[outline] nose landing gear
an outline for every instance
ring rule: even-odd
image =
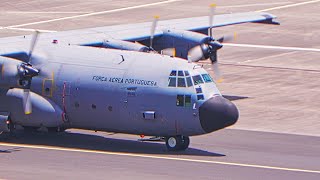
[[[178,135],[179,136],[174,136],[166,137],[165,142],[166,140],[166,146],[169,151],[181,151],[187,149],[190,143],[190,138],[188,136],[184,136]]]

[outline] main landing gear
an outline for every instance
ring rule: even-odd
[[[187,149],[190,143],[190,138],[188,136],[184,136],[178,135],[180,136],[174,136],[166,137],[165,142],[166,140],[166,146],[169,151],[181,151]]]

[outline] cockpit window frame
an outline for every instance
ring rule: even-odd
[[[193,75],[192,78],[193,82],[195,86],[197,85],[205,83],[204,82],[204,80],[203,80],[201,75],[199,74],[195,75]],[[194,79],[197,78],[199,79]],[[199,81],[201,82],[198,82]]]
[[[207,83],[213,82],[213,81],[212,77],[208,74],[201,74],[202,78],[206,84]]]
[[[168,87],[177,87],[177,77],[169,77],[168,82]],[[172,84],[173,83],[175,84]]]
[[[178,75],[177,82],[177,87],[187,87],[185,78],[183,77],[179,77]]]
[[[172,70],[170,74],[170,76],[177,76],[177,70]]]

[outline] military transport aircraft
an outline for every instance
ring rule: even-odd
[[[217,87],[215,81],[202,66],[195,64],[198,60],[210,59],[218,77],[217,58],[217,50],[221,48],[223,43],[227,38],[214,38],[211,28],[249,22],[256,23],[278,24],[272,14],[259,12],[248,12],[229,15],[219,15],[206,17],[200,17],[159,21],[157,17],[153,22],[121,25],[39,34],[37,30],[34,35],[0,38],[0,132],[12,133],[17,125],[29,129],[46,128],[50,131],[62,131],[68,128],[75,128],[100,131],[155,136],[165,138],[167,148],[174,151],[185,150],[189,145],[189,136],[199,135],[213,132],[234,124],[238,120],[239,112],[234,104],[222,96]]]

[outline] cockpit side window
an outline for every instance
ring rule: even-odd
[[[185,107],[191,107],[192,102],[191,95],[186,95],[178,94],[176,98],[176,106]]]
[[[213,82],[213,81],[209,74],[202,74],[203,81],[204,80],[207,84],[209,82]]]
[[[184,95],[177,95],[176,104],[178,106],[184,106]]]
[[[169,77],[169,82],[168,86],[171,87],[176,87],[176,77]]]
[[[194,85],[192,83],[191,77],[186,77],[187,86],[189,87]]]
[[[194,75],[196,76],[192,76],[194,83],[194,85],[196,85],[204,83],[200,75]]]

